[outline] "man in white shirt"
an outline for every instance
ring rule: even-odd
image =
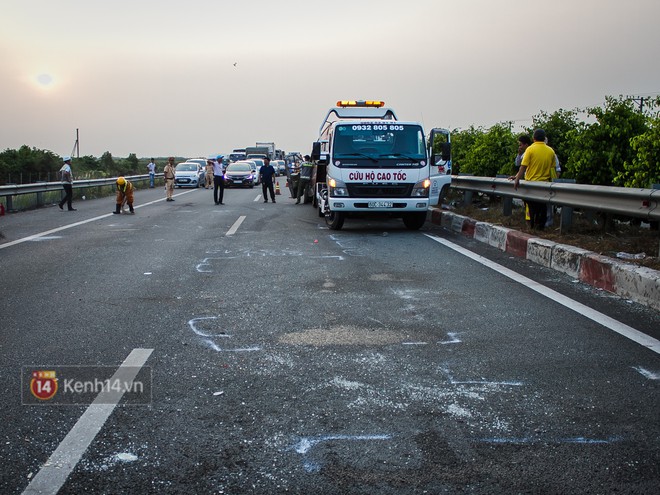
[[[214,201],[216,205],[223,205],[224,185],[224,180],[223,175],[224,171],[223,160],[224,156],[219,154],[213,164],[213,172],[214,194]]]
[[[63,159],[63,165],[59,171],[63,188],[65,192],[65,196],[58,204],[59,208],[63,210],[64,203],[66,203],[68,207],[68,211],[76,211],[76,209],[72,207],[72,191],[73,177],[71,167],[71,157],[66,155]]]
[[[151,158],[151,160],[147,166],[149,175],[150,177],[150,188],[154,188],[155,186],[155,176],[156,166],[153,158]]]

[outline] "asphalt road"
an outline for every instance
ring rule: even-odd
[[[419,231],[407,231],[400,220],[347,221],[342,232],[329,231],[310,205],[294,205],[284,186],[276,204],[263,204],[259,189],[226,190],[224,206],[214,206],[210,190],[177,190],[174,203],[165,203],[162,188],[136,191],[136,215],[112,215],[113,198],[76,202],[77,212],[61,212],[56,206],[0,218],[0,312],[1,320],[0,493],[224,493],[406,494],[429,493],[660,493],[660,314],[429,224]],[[65,379],[78,371],[82,376],[122,377],[123,383],[142,386],[122,394],[75,394]],[[57,371],[59,389],[50,400],[36,399],[29,390],[32,372]],[[612,319],[608,327],[599,322],[602,314]],[[485,258],[469,258],[462,247]]]

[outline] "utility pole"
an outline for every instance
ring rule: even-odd
[[[645,99],[645,97],[641,96],[639,97],[631,97],[631,100],[639,105],[639,109],[640,113],[643,112],[643,108]]]
[[[79,130],[77,127],[76,132],[76,138],[73,149],[72,150],[71,156],[76,156],[76,158],[80,158],[79,153]]]

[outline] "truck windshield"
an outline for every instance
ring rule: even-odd
[[[420,125],[404,124],[396,122],[384,122],[380,123],[360,123],[340,125],[336,127],[333,142],[333,159],[367,158],[373,161],[390,158],[395,159],[408,159],[412,161],[418,161],[426,159],[424,136]]]

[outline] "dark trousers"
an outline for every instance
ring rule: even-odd
[[[300,199],[304,194],[308,184],[309,184],[310,180],[311,179],[305,178],[301,178],[298,183],[297,190],[297,201],[300,201]]]
[[[530,218],[530,224],[531,228],[536,229],[542,230],[545,226],[547,219],[547,207],[546,203],[534,202],[527,202]]]
[[[68,183],[62,183],[65,193],[65,197],[61,200],[59,204],[60,208],[62,208],[65,202],[66,204],[67,202],[68,209],[72,209],[72,184]]]
[[[271,199],[274,203],[275,197],[274,186],[272,181],[271,181],[267,183],[266,182],[262,182],[262,191],[265,202],[268,198],[267,193],[269,190]]]
[[[213,179],[214,185],[214,200],[215,204],[223,203],[224,187],[225,187],[223,177],[214,175]]]

